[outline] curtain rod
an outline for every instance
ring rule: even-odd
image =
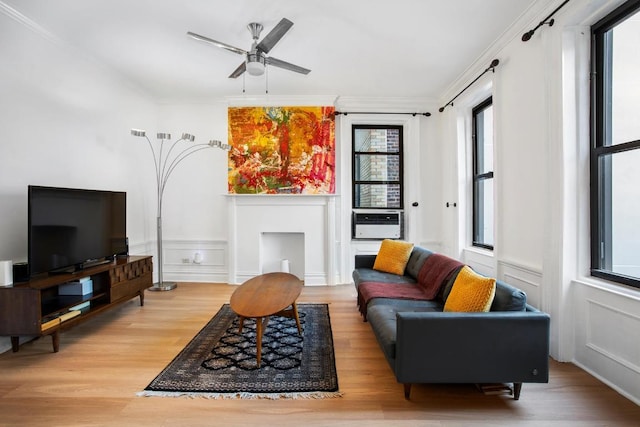
[[[545,18],[533,29],[523,34],[522,41],[525,42],[531,39],[537,29],[546,24],[553,27],[555,20],[551,18],[563,7],[571,0],[566,0],[561,4],[550,14]]]
[[[490,66],[486,69],[477,77],[463,89],[453,98],[443,106],[439,108],[439,112],[443,112],[446,107],[451,105],[452,107],[453,105],[453,101],[465,91],[479,79],[486,73],[490,71],[494,72],[495,67],[497,67],[499,63],[499,59],[495,59],[491,62]]]
[[[335,115],[343,115],[347,116],[349,114],[368,114],[372,115],[377,114],[387,114],[392,115],[401,114],[406,115],[408,114],[414,116],[419,115],[427,117],[431,116],[430,112],[421,113],[413,112],[415,113],[403,112],[347,112],[335,111]]]

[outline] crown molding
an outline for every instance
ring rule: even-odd
[[[343,110],[370,111],[375,111],[379,110],[391,113],[424,112],[429,112],[433,113],[437,108],[436,100],[431,98],[413,97],[345,97],[341,96],[336,99],[336,108]]]
[[[334,105],[338,97],[334,95],[311,95],[307,96],[277,95],[253,95],[249,96],[229,96],[224,98],[229,107],[254,106],[304,106],[327,105]]]

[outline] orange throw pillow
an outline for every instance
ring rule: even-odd
[[[398,275],[403,275],[414,245],[409,242],[386,239],[382,241],[382,242],[374,263],[373,269],[384,272],[392,273]]]
[[[475,273],[469,266],[464,266],[460,271],[456,278],[451,291],[447,299],[443,310],[446,312],[488,312],[495,296],[496,282],[495,278],[488,278]]]

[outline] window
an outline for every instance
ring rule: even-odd
[[[473,186],[473,228],[472,245],[489,249],[493,249],[494,241],[494,208],[493,135],[493,115],[492,98],[490,97],[472,109],[472,126],[473,166],[472,176]]]
[[[353,203],[353,208],[374,208],[387,209],[392,208],[403,209],[403,159],[402,155],[403,149],[402,126],[386,126],[354,125],[352,129],[353,155],[352,163]]]
[[[637,53],[637,41],[640,36],[640,2],[634,0],[625,3],[592,27],[592,63],[593,68],[592,93],[592,125],[590,170],[591,180],[591,275],[640,288],[640,185],[640,122],[637,117],[640,100],[640,86],[637,79],[640,74],[640,63]]]

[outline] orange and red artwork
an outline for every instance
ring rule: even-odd
[[[333,106],[310,107],[296,106],[294,107],[229,107],[228,112],[228,140],[231,147],[229,153],[228,188],[229,194],[335,194],[335,110]]]

